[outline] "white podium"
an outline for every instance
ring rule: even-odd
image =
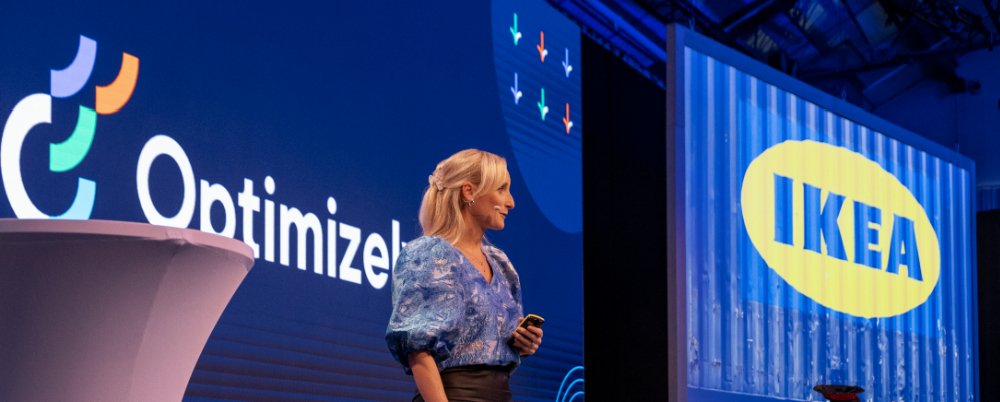
[[[81,221],[0,219],[0,402],[133,402],[180,401],[203,347],[228,302],[254,263],[252,250],[241,241],[188,229],[177,229],[138,223],[93,220]]]

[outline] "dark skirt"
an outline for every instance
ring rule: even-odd
[[[443,385],[449,402],[513,402],[509,380],[513,366],[501,366],[473,365],[448,368],[440,372]],[[418,390],[412,401],[417,402],[425,402]]]

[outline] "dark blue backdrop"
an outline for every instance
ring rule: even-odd
[[[375,288],[363,271],[364,241],[375,232],[385,240],[392,259],[393,221],[398,221],[400,242],[418,237],[417,211],[427,178],[438,161],[463,148],[480,148],[508,157],[517,207],[507,221],[507,229],[487,236],[511,257],[522,278],[525,310],[547,318],[545,346],[519,368],[512,381],[519,400],[554,400],[567,373],[583,363],[582,268],[582,233],[565,233],[545,217],[529,193],[505,127],[495,62],[489,2],[406,1],[292,5],[263,2],[136,4],[16,2],[4,5],[0,21],[0,118],[4,123],[14,106],[27,95],[50,92],[50,70],[64,69],[73,60],[82,34],[98,43],[94,70],[83,89],[70,98],[52,100],[52,124],[34,127],[20,152],[23,184],[34,205],[48,215],[59,215],[71,206],[80,177],[96,181],[96,197],[91,218],[147,222],[137,194],[136,171],[140,152],[149,139],[162,133],[179,143],[190,160],[198,196],[189,228],[202,229],[200,180],[224,186],[235,204],[247,178],[253,182],[253,194],[261,199],[260,212],[254,212],[254,240],[261,245],[261,257],[232,300],[206,346],[189,385],[186,401],[242,400],[407,400],[415,386],[388,354],[382,338],[391,307],[389,287]],[[297,239],[292,229],[289,265],[264,260],[264,200],[273,200],[278,225],[281,205],[315,214],[326,232],[328,220],[361,229],[360,245],[349,266],[362,270],[360,284],[329,276],[329,266],[314,273],[312,234],[307,237],[306,269],[298,270]],[[49,171],[49,144],[63,142],[76,126],[79,106],[94,108],[95,88],[116,80],[124,51],[140,59],[138,78],[132,97],[118,113],[98,116],[94,140],[83,162],[67,172]],[[184,197],[182,177],[172,159],[160,156],[152,164],[149,182],[151,198],[162,216],[176,215]],[[217,232],[226,224],[223,204],[215,201],[211,208],[211,224]],[[235,238],[243,238],[243,208],[235,205]],[[337,234],[337,266],[351,244]],[[8,201],[0,202],[0,217],[16,216]],[[272,195],[263,188],[268,175],[277,185]],[[535,46],[535,33],[524,34],[525,45]],[[327,211],[330,196],[337,202],[335,214]],[[566,21],[553,21],[553,29],[566,29]],[[564,60],[559,48],[550,63]],[[553,120],[563,117],[553,106]]]

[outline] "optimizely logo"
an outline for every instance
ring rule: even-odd
[[[17,103],[6,122],[0,142],[0,171],[8,199],[16,216],[21,219],[69,219],[82,220],[89,219],[94,205],[96,190],[96,182],[83,178],[78,178],[78,188],[73,202],[69,209],[61,215],[51,216],[40,211],[32,202],[25,189],[20,170],[20,159],[23,142],[33,127],[40,124],[51,124],[52,98],[68,98],[79,92],[86,84],[93,70],[98,42],[81,35],[76,57],[69,66],[61,70],[51,70],[50,94],[38,93],[27,96]],[[109,86],[96,86],[95,109],[80,105],[77,124],[71,136],[62,143],[49,145],[49,169],[53,172],[66,172],[76,167],[86,157],[94,138],[98,114],[107,115],[115,113],[123,107],[131,97],[137,81],[139,59],[127,53],[123,53],[122,64],[117,78]]]

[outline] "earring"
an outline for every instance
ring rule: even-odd
[[[472,207],[473,206],[475,202],[474,200],[469,200],[471,201],[466,201],[466,203],[468,207]]]

